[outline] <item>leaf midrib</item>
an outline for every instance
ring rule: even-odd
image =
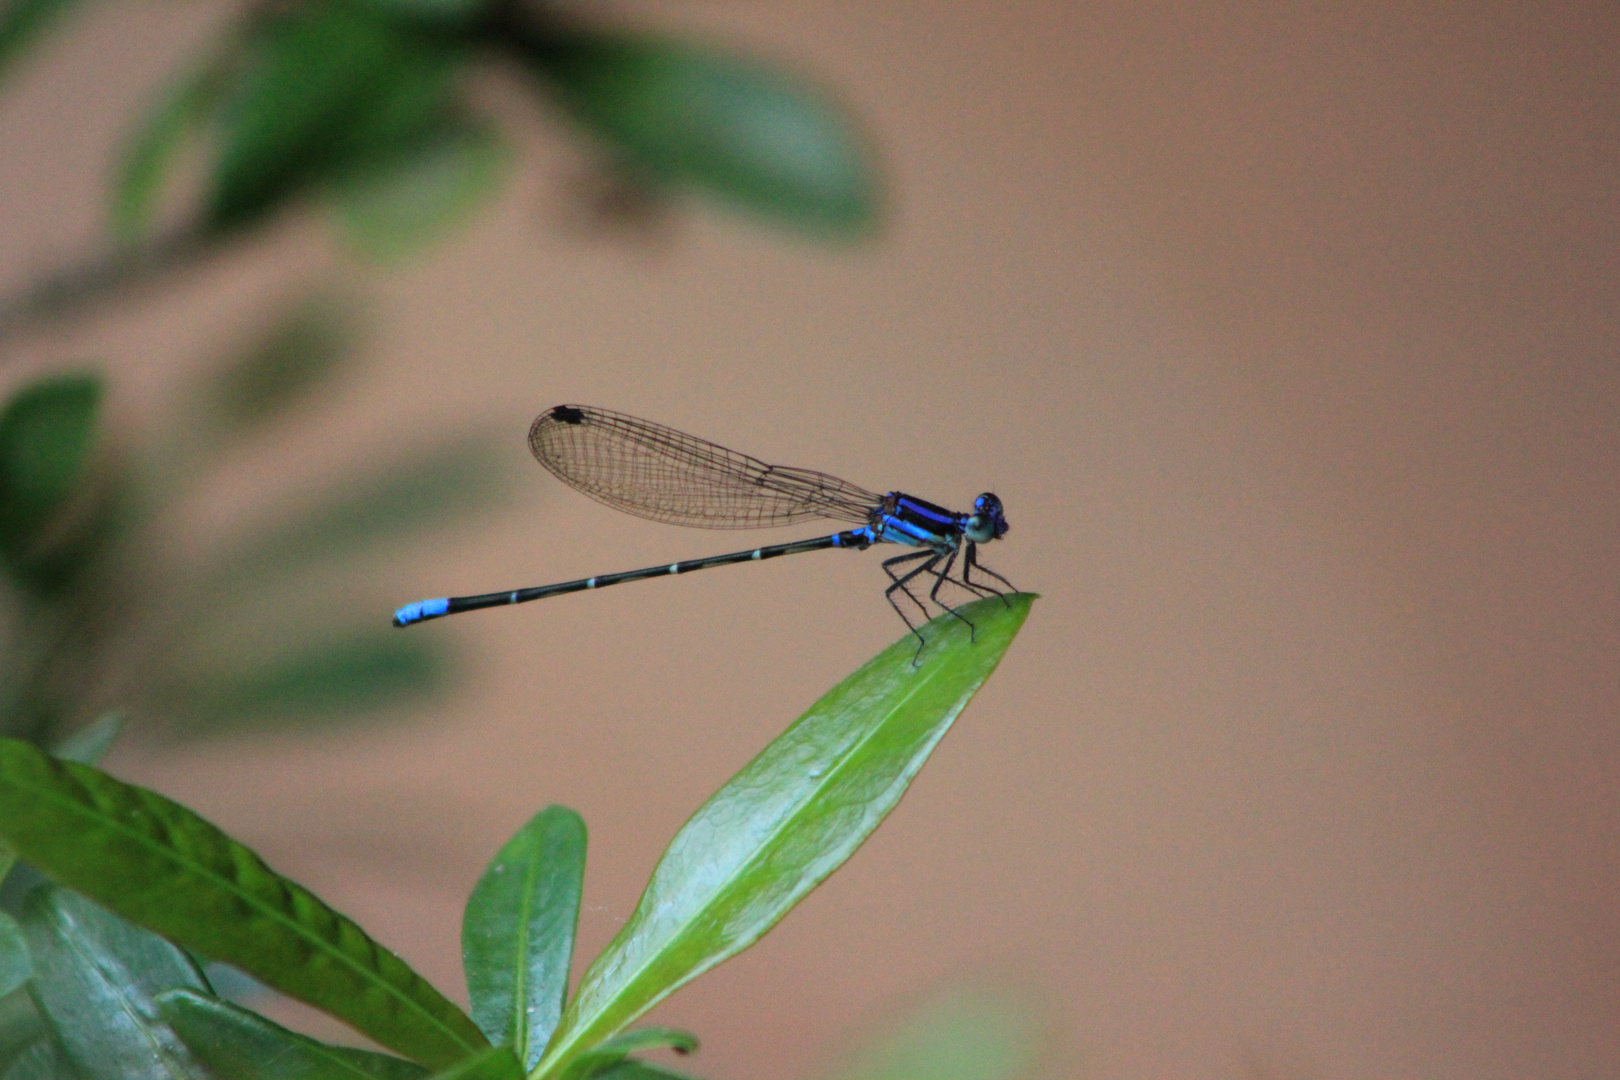
[[[254,895],[205,865],[179,855],[174,848],[159,844],[150,837],[125,825],[117,819],[93,810],[77,800],[59,794],[55,788],[34,788],[26,784],[18,784],[25,789],[44,794],[47,801],[65,805],[71,810],[94,821],[103,823],[177,865],[188,868],[246,902],[248,906],[293,931],[295,936],[315,944],[318,950],[361,976],[364,981],[380,987],[392,998],[404,1005],[408,1010],[425,1018],[431,1026],[439,1030],[470,1053],[480,1048],[469,1044],[437,1017],[393,984],[362,965],[332,944],[306,931],[300,923],[262,901]],[[341,918],[348,919],[314,894],[308,894],[324,907]],[[385,948],[361,929],[365,939],[380,948]],[[265,869],[279,879],[291,882],[266,865]],[[227,842],[239,847],[243,846],[226,836]]]
[[[889,718],[925,688],[935,676],[931,676],[910,690],[887,711],[882,722],[871,727],[866,735],[851,745],[827,771],[823,780],[816,788],[817,794],[829,787],[855,753],[872,739]],[[713,903],[713,897],[721,895],[747,870],[758,863],[761,852],[772,846],[775,840],[787,827],[786,823],[797,819],[812,798],[803,801],[792,814],[783,819],[783,823],[769,832],[767,840],[756,845],[753,854],[736,871],[728,876],[725,884],[711,892],[709,900],[698,906],[697,911],[707,910]],[[627,988],[636,984],[657,958],[667,954],[674,943],[680,941],[697,920],[695,915],[681,919],[677,930],[669,935],[664,946],[649,954],[648,960],[632,970],[633,974],[622,983]],[[587,1031],[598,1018],[609,1010],[602,1008],[590,1020],[576,1024],[565,1043],[554,1052],[557,1060],[564,1060],[566,1052],[577,1042],[577,1033]],[[649,1008],[672,991],[673,986],[654,996],[645,1007]],[[942,663],[936,671],[943,672],[946,666]]]

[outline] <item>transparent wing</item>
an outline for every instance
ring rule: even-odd
[[[772,527],[817,518],[864,525],[883,497],[830,475],[809,470],[772,465],[661,425],[606,410],[585,406],[559,405],[539,415],[531,426],[528,443],[536,459],[563,482],[594,499],[623,512],[666,523],[716,529]]]

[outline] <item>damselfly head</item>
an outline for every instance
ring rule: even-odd
[[[985,543],[999,538],[1007,533],[1010,527],[1003,514],[1002,503],[995,494],[987,492],[976,498],[974,505],[975,512],[968,518],[964,526],[964,534],[969,541],[976,543]]]

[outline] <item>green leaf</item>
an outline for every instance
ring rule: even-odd
[[[695,1036],[683,1030],[658,1027],[650,1027],[620,1032],[574,1058],[564,1069],[562,1075],[567,1080],[589,1080],[603,1076],[630,1059],[632,1053],[666,1048],[683,1055],[696,1051],[699,1044]]]
[[[47,1036],[37,1039],[13,1059],[0,1076],[0,1080],[82,1080],[78,1072],[74,1070],[63,1051],[59,1042],[53,1037]]]
[[[14,1063],[19,1056],[40,1041],[53,1039],[34,1003],[26,985],[0,997],[0,1063]],[[0,1080],[4,1080],[5,1072],[0,1070]]]
[[[359,331],[353,305],[334,295],[316,294],[300,298],[284,307],[271,321],[269,327],[236,353],[213,378],[206,396],[219,421],[231,428],[254,426],[286,411],[324,384],[353,352]]]
[[[210,200],[209,220],[218,229],[249,225],[316,184],[395,162],[435,130],[450,107],[459,51],[442,37],[413,32],[373,8],[342,0],[288,7],[262,20],[247,47],[245,61],[221,109],[222,136]]]
[[[303,509],[281,509],[252,533],[252,541],[225,555],[211,575],[218,587],[239,596],[245,581],[301,571],[313,561],[357,553],[383,541],[394,541],[435,524],[464,520],[470,514],[494,504],[508,489],[505,455],[487,437],[476,436],[430,446],[408,458],[393,461],[370,475],[361,475],[322,495],[314,505]]]
[[[389,16],[411,20],[442,27],[467,26],[494,6],[493,0],[369,0],[372,6]]]
[[[78,5],[78,0],[0,0],[0,77],[5,74],[9,65],[15,61],[32,39],[41,34],[50,24]]]
[[[1035,1058],[1039,1040],[1039,1023],[1029,1000],[1002,989],[956,987],[934,997],[892,1030],[855,1054],[847,1066],[833,1074],[832,1080],[1014,1080],[1028,1070]]]
[[[15,919],[5,912],[0,912],[0,997],[10,994],[25,983],[32,971],[27,944],[22,931]]]
[[[444,1067],[487,1044],[474,1023],[400,960],[303,887],[273,872],[259,857],[192,812],[151,791],[123,783],[91,767],[55,760],[27,743],[0,739],[0,833],[35,867],[125,916],[204,956],[240,967],[266,984],[340,1018],[380,1044],[431,1067]]]
[[[324,640],[302,640],[294,649],[262,661],[240,657],[238,667],[190,677],[173,702],[184,726],[213,728],[256,722],[310,723],[383,709],[436,693],[446,685],[450,667],[446,645],[441,642],[412,642],[384,627],[366,627]]]
[[[12,397],[0,414],[0,554],[15,575],[31,576],[43,561],[69,544],[59,518],[83,485],[93,444],[101,396],[101,381],[91,374],[54,376],[31,384]]]
[[[1014,594],[966,604],[959,613],[977,626],[975,642],[961,619],[945,615],[926,626],[927,645],[914,667],[915,638],[906,635],[833,689],[700,808],[670,843],[630,920],[588,969],[538,1070],[554,1076],[572,1059],[633,1020],[680,985],[752,944],[846,859],[894,807],[939,740],[997,664],[1029,612],[1032,594]]]
[[[124,729],[127,719],[122,713],[109,713],[98,720],[78,730],[53,750],[54,756],[88,765],[98,763]]]
[[[495,193],[512,159],[507,146],[494,129],[471,120],[447,120],[443,131],[425,139],[395,162],[361,173],[335,189],[335,207],[344,238],[359,254],[380,262],[397,262],[466,223],[478,207]]]
[[[869,231],[876,220],[879,184],[873,151],[849,113],[816,85],[781,69],[721,52],[651,36],[593,31],[561,35],[535,44],[529,56],[573,115],[631,164],[662,182],[696,186],[775,218],[823,232],[857,234]]]
[[[502,1046],[491,1048],[467,1059],[435,1075],[434,1080],[523,1080],[524,1072],[516,1056],[510,1047]]]
[[[32,892],[25,906],[24,925],[36,969],[31,989],[69,1059],[86,1080],[208,1080],[206,1072],[163,1020],[153,999],[158,992],[178,986],[205,989],[201,974],[183,952],[161,938],[130,924],[72,891],[46,886]]]
[[[130,245],[150,238],[154,230],[154,221],[169,173],[189,135],[199,134],[203,125],[217,110],[226,82],[227,66],[217,60],[186,76],[161,95],[127,144],[112,184],[111,225],[115,239]]]
[[[429,1071],[414,1063],[375,1052],[325,1044],[289,1030],[253,1012],[217,998],[187,990],[175,990],[159,995],[157,1002],[163,1016],[192,1052],[219,1077],[254,1077],[260,1080],[421,1080]]]
[[[586,827],[577,813],[562,806],[550,806],[539,812],[509,840],[486,869],[468,901],[462,928],[462,950],[472,1015],[491,1042],[512,1047],[526,1069],[536,1065],[561,1016],[565,999],[581,895],[586,849]]]

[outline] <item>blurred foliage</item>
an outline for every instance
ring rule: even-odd
[[[1042,1042],[1038,1012],[1028,996],[1002,988],[975,986],[949,987],[920,1004],[899,1022],[855,1050],[829,1080],[1016,1080],[1030,1071]]]
[[[128,131],[109,191],[110,254],[0,301],[0,337],[205,258],[303,205],[325,207],[346,245],[374,261],[395,262],[448,235],[494,197],[517,159],[497,118],[483,114],[470,88],[480,70],[514,76],[544,116],[564,119],[592,148],[611,189],[590,208],[618,224],[646,223],[679,192],[698,192],[784,226],[826,238],[860,238],[873,228],[881,201],[875,154],[849,110],[810,77],[718,47],[614,24],[600,8],[511,0],[282,0],[248,5],[185,60]],[[220,359],[184,409],[151,424],[169,440],[112,437],[102,412],[103,382],[93,373],[59,374],[13,391],[0,414],[0,594],[11,635],[0,648],[0,731],[47,743],[115,707],[162,711],[179,731],[279,716],[308,719],[371,710],[442,685],[449,670],[433,639],[401,639],[335,623],[353,604],[289,604],[293,582],[440,521],[468,516],[501,494],[488,443],[451,437],[253,523],[243,536],[182,560],[163,541],[175,508],[246,435],[320,395],[354,348],[358,328],[344,303],[316,298],[286,311],[260,337]],[[79,7],[71,0],[0,0],[0,79],[7,77]]]
[[[115,706],[162,717],[173,733],[190,735],[249,722],[323,722],[391,707],[442,688],[451,671],[446,638],[395,634],[385,622],[398,597],[371,595],[344,584],[359,560],[431,528],[483,513],[507,492],[499,455],[489,439],[454,433],[302,494],[294,504],[256,509],[248,521],[204,551],[177,554],[172,528],[180,504],[227,463],[243,438],[318,401],[352,361],[360,327],[351,302],[320,294],[280,306],[259,331],[218,356],[185,402],[153,426],[164,435],[147,444],[109,437],[102,413],[103,384],[92,375],[51,376],[24,386],[0,409],[0,612],[8,626],[1,661],[0,732],[49,745],[101,715],[59,753],[92,761],[123,721],[106,714]],[[308,596],[310,581],[336,581]]]

